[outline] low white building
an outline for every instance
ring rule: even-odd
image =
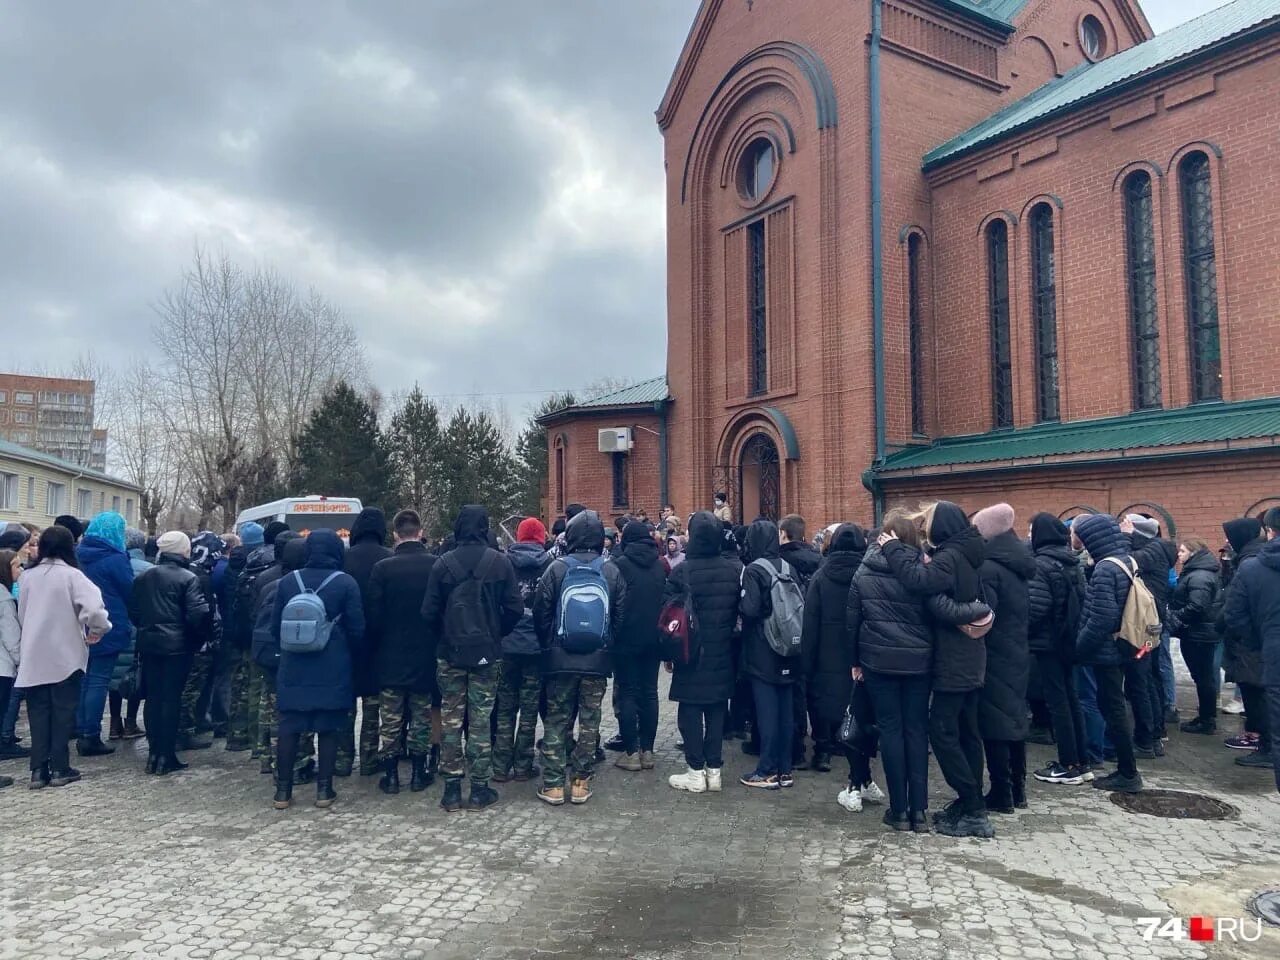
[[[86,521],[99,512],[110,510],[120,513],[131,527],[138,525],[140,488],[103,473],[24,446],[0,439],[0,525],[9,522],[28,522],[45,528],[59,515],[70,514]]]

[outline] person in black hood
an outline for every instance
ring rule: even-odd
[[[1235,584],[1235,577],[1245,561],[1260,554],[1266,543],[1261,522],[1255,518],[1240,518],[1225,522],[1222,526],[1232,552],[1225,579],[1224,608],[1218,619],[1218,630],[1223,639],[1223,666],[1228,680],[1237,683],[1245,709],[1241,734],[1227,739],[1227,746],[1249,752],[1235,760],[1241,766],[1270,766],[1272,746],[1263,675],[1260,638],[1252,634],[1236,632],[1226,620],[1225,608]]]
[[[1008,813],[1026,806],[1027,687],[1030,667],[1028,583],[1037,572],[1033,552],[1013,531],[1015,516],[1012,506],[1002,503],[977,512],[972,522],[985,539],[985,561],[980,571],[986,600],[995,609],[995,622],[986,638],[987,660],[978,713],[980,731],[983,736],[991,787],[984,801],[989,812]]]
[[[533,611],[534,622],[543,651],[543,670],[546,681],[547,713],[544,721],[543,758],[543,784],[537,796],[549,805],[585,804],[591,797],[590,781],[594,771],[602,702],[612,668],[610,646],[626,616],[627,583],[617,565],[603,562],[604,526],[595,511],[584,510],[572,516],[566,529],[566,555],[555,560],[544,573],[535,592]],[[567,742],[575,706],[578,712],[579,730],[572,758],[568,756]],[[566,774],[571,765],[572,773],[569,795],[566,799]]]
[[[261,671],[252,666],[251,651],[258,577],[275,563],[274,546],[265,542],[263,527],[251,521],[240,525],[239,532],[245,553],[244,565],[235,576],[228,605],[229,615],[224,625],[224,642],[228,645],[233,663],[230,684],[230,713],[225,749],[231,752],[261,751],[258,730],[258,709],[261,698]],[[236,552],[233,548],[228,576],[236,565]]]
[[[387,524],[384,512],[376,507],[365,507],[351,526],[343,568],[357,583],[363,600],[366,623],[370,622],[372,615],[369,594],[369,583],[374,566],[393,554],[386,546]],[[369,776],[379,772],[379,705],[380,691],[372,647],[367,643],[358,648],[353,665],[353,679],[361,713],[359,743],[359,767],[361,775]],[[340,741],[335,772],[337,776],[350,776],[354,764],[356,747],[354,710],[351,731],[344,734]]]
[[[759,755],[759,737],[754,725],[754,704],[749,678],[738,669],[741,662],[741,632],[735,628],[732,634],[731,654],[734,671],[734,688],[730,698],[724,736],[728,740],[736,739],[751,742],[743,744],[743,750],[753,755]],[[721,557],[736,561],[739,571],[743,568],[743,552],[738,530],[730,521],[720,521],[722,528]],[[745,527],[740,533],[745,538]],[[686,542],[686,559],[688,556],[688,546]]]
[[[683,596],[696,621],[690,663],[668,663],[667,668],[673,675],[668,697],[678,703],[677,722],[683,740],[687,771],[668,778],[671,788],[692,793],[719,792],[722,788],[723,744],[728,698],[733,694],[735,682],[734,641],[738,616],[742,568],[734,542],[732,556],[728,555],[725,535],[729,528],[708,511],[701,511],[690,517],[685,561],[674,569],[664,588],[664,603]]]
[[[822,554],[806,538],[807,526],[803,516],[792,514],[782,518],[778,525],[780,541],[779,556],[794,569],[801,592],[807,594],[810,583],[823,562]],[[807,732],[813,731],[815,754],[827,749],[825,744],[819,744],[815,713],[806,677],[802,675],[796,679],[793,697],[792,769],[808,769],[804,739]]]
[[[620,548],[611,558],[626,584],[627,601],[625,614],[612,641],[613,663],[623,750],[614,766],[632,772],[655,768],[653,752],[658,723],[657,673],[659,668],[658,619],[662,606],[666,575],[651,528],[645,523],[631,520],[623,529]]]
[[[410,789],[414,792],[424,791],[433,782],[427,768],[431,749],[431,710],[435,681],[435,651],[430,647],[428,626],[422,615],[422,604],[436,560],[422,541],[422,522],[416,510],[401,510],[393,520],[395,547],[391,556],[374,565],[365,595],[372,660],[379,688],[380,760],[385,772],[378,787],[386,794],[399,793],[399,760],[404,743],[412,766]]]
[[[454,526],[455,547],[432,568],[422,610],[430,638],[437,648],[437,681],[441,694],[442,739],[439,764],[446,780],[441,806],[449,813],[462,809],[461,782],[465,773],[462,746],[464,720],[467,728],[466,760],[471,780],[468,808],[481,811],[499,800],[497,793],[488,785],[492,775],[491,716],[495,704],[502,638],[512,631],[524,613],[514,569],[507,557],[489,546],[489,518],[483,506],[462,506]]]
[[[1265,515],[1264,527],[1267,542],[1263,548],[1239,566],[1233,578],[1226,602],[1225,619],[1230,630],[1260,647],[1263,683],[1268,710],[1267,721],[1271,736],[1270,749],[1276,787],[1280,792],[1280,751],[1275,748],[1274,738],[1276,731],[1280,731],[1280,509],[1272,508]]]
[[[774,790],[793,785],[792,763],[794,685],[802,670],[801,658],[782,656],[773,649],[766,636],[766,623],[773,611],[771,592],[776,577],[796,583],[795,569],[781,559],[778,529],[773,522],[761,519],[753,522],[747,531],[747,550],[749,561],[743,573],[740,611],[743,623],[743,671],[751,680],[760,738],[760,757],[755,771],[740,778],[744,786]]]
[[[1074,647],[1084,595],[1085,583],[1078,557],[1069,547],[1070,532],[1064,523],[1052,514],[1041,513],[1032,518],[1031,544],[1035,557],[1036,573],[1029,585],[1029,648],[1038,665],[1043,690],[1050,714],[1058,756],[1058,760],[1035,772],[1034,777],[1041,782],[1076,785],[1093,779],[1086,763],[1084,716],[1075,684]]]
[[[1181,574],[1169,602],[1165,625],[1170,633],[1179,637],[1182,655],[1195,684],[1198,701],[1198,713],[1196,718],[1181,725],[1181,732],[1197,734],[1216,734],[1219,685],[1219,645],[1221,641],[1217,628],[1217,621],[1222,608],[1222,592],[1217,559],[1202,540],[1188,539],[1179,544],[1178,552]]]
[[[1159,522],[1143,514],[1128,514],[1120,520],[1120,530],[1128,538],[1130,553],[1139,566],[1140,578],[1152,594],[1164,629],[1160,646],[1146,660],[1145,692],[1150,703],[1149,710],[1141,711],[1144,718],[1149,711],[1152,726],[1150,738],[1144,736],[1141,722],[1136,722],[1137,740],[1144,742],[1149,738],[1155,747],[1155,756],[1163,755],[1161,740],[1165,737],[1167,723],[1177,721],[1174,673],[1168,627],[1168,604],[1172,594],[1173,570],[1177,562],[1177,546],[1162,537]],[[1140,712],[1135,706],[1135,717]]]
[[[930,739],[943,776],[959,797],[933,818],[938,831],[948,836],[994,837],[983,799],[984,751],[978,725],[978,709],[986,667],[986,650],[983,638],[973,638],[955,626],[939,622],[935,624],[932,703],[930,717]],[[961,507],[943,500],[925,509],[920,517],[925,543],[933,548],[930,563],[920,563],[918,556],[890,531],[879,537],[880,546],[896,578],[920,597],[943,596],[960,604],[979,600],[982,587],[979,571],[986,555],[982,535],[972,526]]]

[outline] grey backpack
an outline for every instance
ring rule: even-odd
[[[795,657],[801,655],[801,640],[804,610],[804,596],[799,585],[794,578],[792,569],[784,560],[781,573],[777,571],[767,559],[757,559],[752,564],[766,571],[770,578],[770,594],[771,611],[764,623],[764,631],[767,642],[775,653],[783,657]]]
[[[333,572],[313,591],[305,587],[300,573],[295,571],[293,576],[297,582],[300,592],[289,599],[283,608],[280,629],[280,648],[283,653],[319,653],[326,648],[336,619],[331,621],[319,592],[342,573]]]

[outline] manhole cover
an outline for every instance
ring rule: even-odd
[[[1280,890],[1262,891],[1248,903],[1249,909],[1256,915],[1271,925],[1280,926]]]
[[[1227,802],[1208,796],[1187,792],[1154,789],[1135,794],[1111,793],[1111,801],[1128,812],[1175,819],[1224,820],[1239,818],[1239,810]]]

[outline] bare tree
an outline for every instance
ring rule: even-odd
[[[98,421],[108,428],[110,464],[126,479],[140,488],[139,525],[151,535],[157,534],[160,515],[177,506],[182,490],[181,449],[178,436],[170,429],[153,384],[155,372],[152,366],[142,358],[135,358],[128,367],[108,379],[109,389],[103,392],[108,419]]]

